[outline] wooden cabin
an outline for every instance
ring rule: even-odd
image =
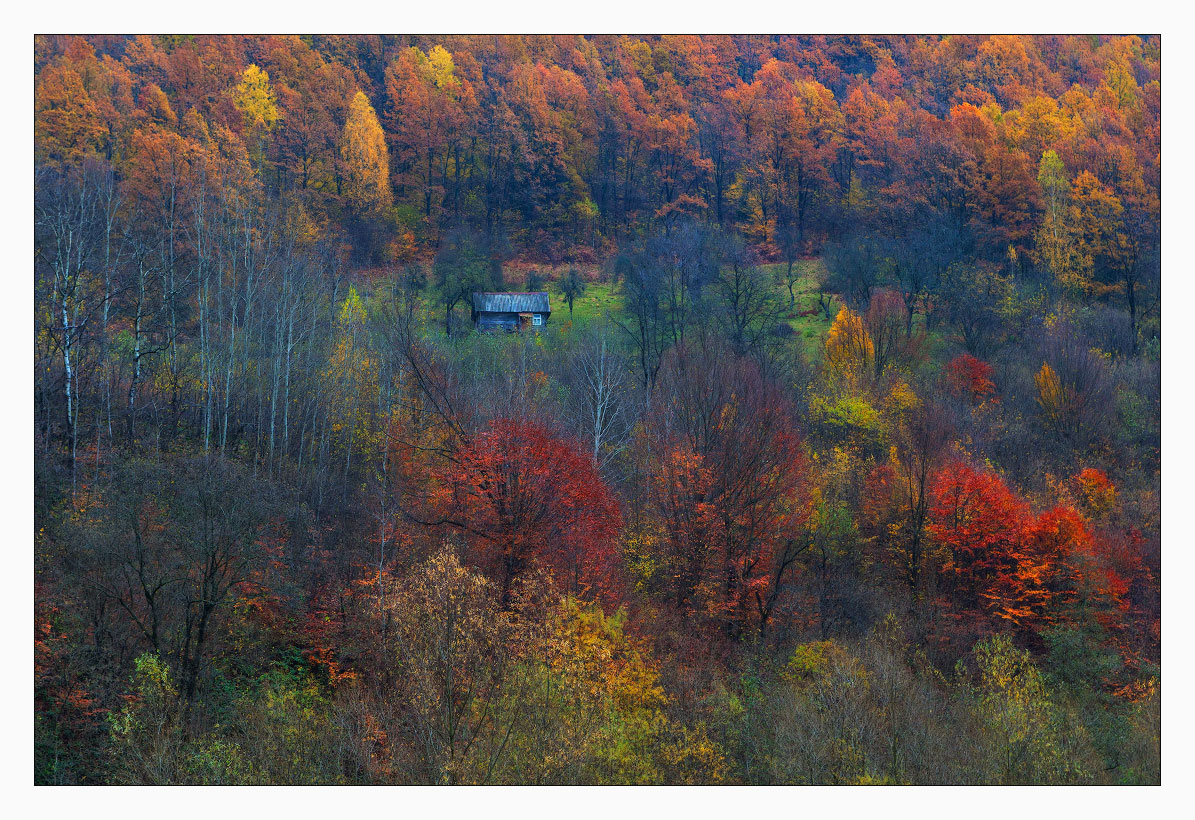
[[[481,293],[474,293],[472,297],[472,319],[477,330],[490,331],[503,330],[510,332],[528,329],[537,330],[546,325],[551,312],[548,292]]]

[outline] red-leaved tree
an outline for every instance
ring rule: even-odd
[[[651,505],[664,533],[658,556],[665,570],[667,591],[679,610],[700,612],[722,623],[729,635],[740,635],[750,630],[764,631],[775,613],[808,541],[802,537],[808,514],[808,495],[805,487],[806,461],[794,428],[794,412],[777,387],[762,376],[755,364],[723,350],[673,350],[662,369],[658,394],[661,398],[649,419],[647,434],[653,454],[650,485]]]
[[[1038,644],[1041,631],[1052,626],[1093,621],[1113,635],[1122,628],[1129,590],[1103,542],[1079,512],[1063,503],[1034,516],[1026,503],[994,473],[954,462],[941,470],[933,481],[928,533],[946,551],[941,574],[941,601],[946,619],[946,638],[962,647],[993,631],[1012,630],[1028,644]]]
[[[622,523],[617,502],[599,475],[591,459],[575,442],[555,435],[535,422],[498,418],[460,450],[457,461],[448,470],[436,499],[444,513],[444,520],[467,533],[477,562],[499,582],[504,599],[509,597],[512,581],[536,562],[550,569],[561,588],[581,596],[608,596],[616,591],[618,571],[616,540]]]
[[[969,354],[964,353],[951,360],[946,367],[947,385],[953,393],[969,400],[977,406],[995,394],[995,387],[993,376],[994,371],[993,366]]]

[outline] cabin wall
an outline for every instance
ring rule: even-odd
[[[518,315],[515,313],[492,313],[485,312],[479,313],[476,325],[477,329],[481,330],[494,331],[499,330],[512,331],[517,330],[518,326]]]
[[[519,329],[519,313],[477,312],[475,320],[477,330],[494,331],[501,330],[514,332]],[[529,328],[538,330],[546,326],[550,313],[538,313],[543,318],[540,325],[529,324]]]

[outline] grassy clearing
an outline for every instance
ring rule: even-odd
[[[617,317],[622,315],[624,308],[623,299],[619,288],[609,282],[589,282],[586,287],[585,293],[574,301],[571,318],[567,302],[552,286],[549,290],[552,312],[551,323],[556,324],[571,321],[578,328],[584,327],[593,322],[604,319],[608,314]]]
[[[837,295],[831,296],[830,319],[820,308],[818,302],[818,279],[824,268],[824,262],[819,258],[800,261],[794,265],[794,272],[800,271],[800,278],[794,286],[795,304],[784,315],[803,345],[804,351],[811,360],[819,360],[824,348],[825,338],[833,319],[842,303]],[[930,360],[940,359],[948,355],[952,344],[948,334],[940,325],[931,331],[926,331],[924,315],[918,312],[913,319],[913,332],[926,332],[925,353]],[[777,298],[789,305],[789,293],[784,279],[787,264],[773,264],[764,266],[774,277]]]
[[[795,283],[792,294],[796,301],[790,301],[790,295],[784,278],[787,272],[787,265],[782,263],[762,266],[769,273],[774,281],[776,298],[789,309],[782,313],[783,318],[794,330],[796,338],[801,345],[806,356],[815,360],[820,358],[824,345],[824,339],[832,320],[827,318],[818,305],[818,277],[825,265],[820,258],[799,261],[794,266],[794,273],[800,273],[800,279]],[[830,309],[831,317],[836,313],[840,302],[835,298]]]
[[[795,305],[789,308],[789,293],[783,277],[787,265],[766,265],[764,269],[773,285],[775,298],[786,308],[781,314],[782,320],[793,326],[795,342],[801,345],[803,352],[812,359],[820,358],[826,333],[831,323],[817,305],[817,282],[822,262],[820,258],[799,261],[795,267],[801,274],[801,278],[794,286]],[[550,295],[552,311],[551,324],[560,326],[569,321],[579,329],[608,317],[621,318],[626,315],[621,287],[608,282],[589,281],[583,296],[575,300],[571,317],[566,302],[556,289],[555,282],[551,281],[546,287]],[[541,269],[547,279],[553,280],[568,268],[558,270]],[[836,300],[831,310],[831,316],[837,311]]]
[[[837,296],[831,296],[830,319],[818,305],[818,282],[825,268],[821,258],[799,260],[793,268],[800,276],[794,285],[792,302],[785,280],[787,265],[782,263],[764,265],[763,269],[774,289],[775,298],[783,307],[780,318],[794,329],[794,343],[799,344],[806,357],[812,361],[820,360],[828,330],[841,304]],[[621,287],[610,282],[588,281],[584,295],[575,300],[571,316],[566,301],[557,288],[555,280],[567,270],[567,266],[556,269],[538,266],[546,281],[544,289],[548,290],[552,312],[550,325],[559,329],[570,324],[579,331],[608,317],[625,318],[625,307]],[[931,357],[941,356],[950,344],[940,329],[928,334],[927,351]],[[508,284],[510,290],[523,289],[522,273],[514,272]],[[436,293],[430,282],[425,294],[430,306],[435,304]],[[923,317],[918,315],[914,321],[923,328]],[[437,315],[434,310],[428,315],[434,319]]]

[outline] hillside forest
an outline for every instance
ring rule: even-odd
[[[1160,782],[1160,179],[1160,38],[1155,36],[213,36],[38,36],[34,38],[34,770],[37,784],[1147,784]],[[548,291],[552,314],[539,332],[476,333],[469,311],[473,292]]]

